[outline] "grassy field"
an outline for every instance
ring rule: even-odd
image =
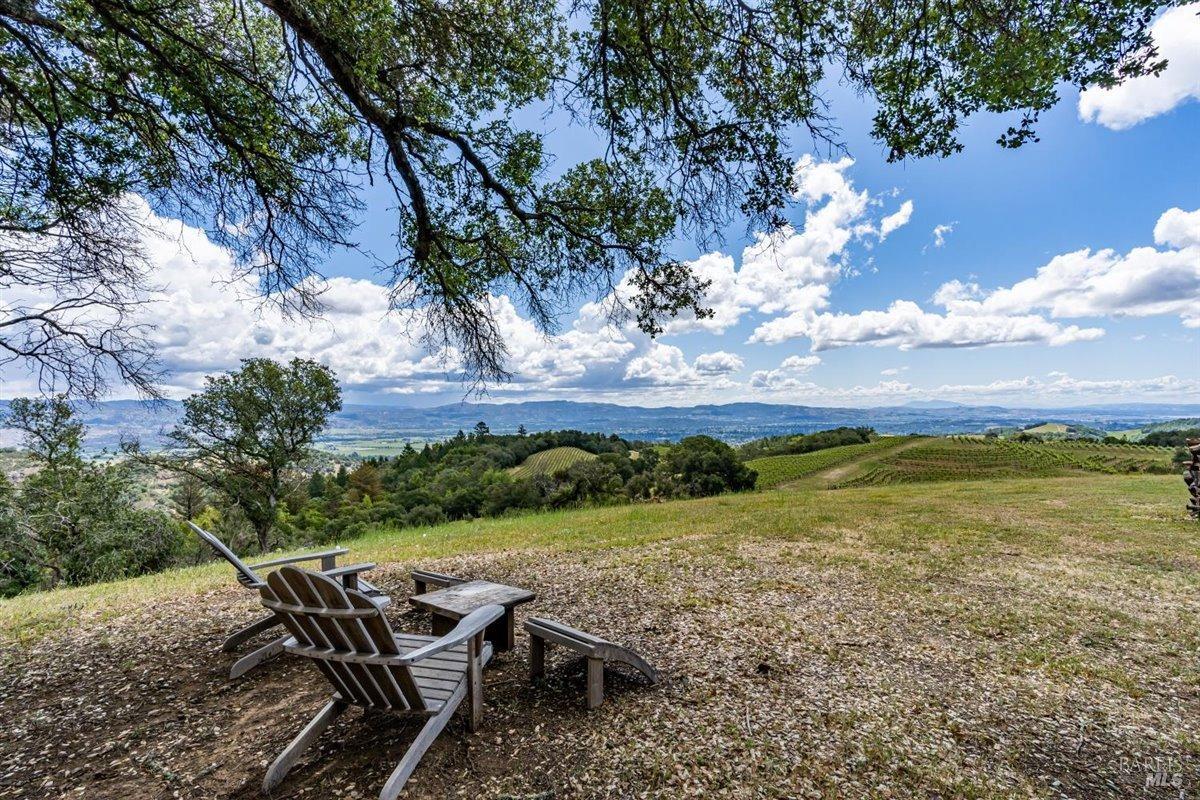
[[[527,478],[542,474],[552,474],[565,469],[580,461],[595,459],[597,455],[576,447],[557,447],[535,453],[519,465],[508,470],[511,475],[520,478]]]
[[[1134,445],[1106,445],[1084,441],[1029,443],[964,436],[923,439],[913,446],[901,448],[860,460],[854,469],[834,483],[839,487],[872,486],[937,481],[1004,479],[1063,476],[1081,472],[1116,474],[1137,473],[1168,474],[1175,472],[1171,463],[1172,449]]]
[[[745,462],[748,466],[758,472],[757,487],[763,489],[773,488],[840,465],[889,451],[902,443],[910,441],[910,437],[884,437],[872,442],[824,449],[809,453],[763,457]]]
[[[413,632],[429,623],[404,603],[413,566],[530,586],[539,598],[520,612],[552,617],[639,648],[665,675],[658,688],[610,674],[608,702],[595,713],[582,709],[582,668],[555,649],[548,682],[532,687],[524,679],[526,644],[496,659],[485,676],[485,726],[474,736],[457,720],[435,744],[412,780],[408,798],[478,797],[983,798],[1142,797],[1148,763],[1172,764],[1187,797],[1200,790],[1200,529],[1184,517],[1182,483],[1174,476],[1092,474],[1082,476],[910,484],[836,490],[788,489],[678,502],[611,507],[373,533],[349,543],[353,560],[380,563],[372,578],[393,594],[392,627]],[[328,691],[308,666],[283,657],[231,684],[220,638],[255,615],[254,600],[231,580],[229,568],[206,566],[128,581],[23,597],[0,603],[0,715],[0,797],[256,798],[266,763],[325,701]],[[281,785],[278,797],[373,796],[418,727],[347,714]]]

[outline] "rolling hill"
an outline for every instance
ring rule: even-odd
[[[565,469],[578,462],[598,458],[595,454],[576,447],[558,447],[532,454],[521,464],[508,470],[509,474],[519,478],[527,478],[542,474],[553,474]]]
[[[904,442],[913,440],[909,437],[884,437],[874,442],[829,448],[807,453],[769,456],[747,461],[746,465],[758,473],[757,487],[761,489],[776,487],[864,457],[889,451]]]
[[[928,438],[914,446],[862,460],[856,469],[835,484],[838,488],[920,482],[1051,477],[1090,472],[1110,474],[1130,474],[1137,473],[1168,474],[1173,471],[1171,448],[1146,447],[1135,445],[1108,445],[1079,441],[1032,443],[964,437]]]

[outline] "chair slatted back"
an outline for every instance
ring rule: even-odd
[[[260,588],[265,582],[227,546],[217,537],[188,520],[187,525],[221,557],[231,564],[237,572],[237,580],[249,588]]]
[[[268,576],[266,584],[259,589],[264,605],[278,615],[297,642],[287,650],[311,659],[345,701],[369,708],[391,711],[425,711],[426,706],[408,665],[396,662],[400,657],[394,634],[381,610],[359,591],[346,589],[335,580],[323,574],[285,565]]]

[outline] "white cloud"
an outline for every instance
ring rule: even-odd
[[[904,367],[892,368],[886,368],[880,372],[881,376],[890,377],[898,376],[909,369],[909,367],[905,366]]]
[[[1184,248],[1200,246],[1200,209],[1190,212],[1186,212],[1178,208],[1172,208],[1161,215],[1154,228],[1154,239],[1157,244],[1183,249]]]
[[[956,221],[949,223],[936,225],[932,231],[933,241],[933,247],[940,248],[944,245],[946,238],[955,229]]]
[[[743,359],[736,354],[722,351],[702,354],[695,359],[694,366],[697,372],[704,375],[721,375],[736,372],[742,369],[744,365]]]
[[[805,374],[822,362],[821,358],[813,355],[807,356],[791,356],[785,359],[777,369],[755,371],[751,376],[750,387],[758,390],[776,391],[802,388],[811,385],[807,382],[799,380],[799,376]]]
[[[880,204],[866,191],[857,190],[846,174],[854,162],[849,157],[835,162],[819,162],[807,154],[795,163],[793,199],[804,207],[805,215],[802,227],[786,226],[770,234],[758,233],[742,253],[740,270],[729,255],[713,252],[690,262],[696,277],[711,282],[704,303],[715,312],[711,318],[697,320],[686,314],[664,326],[668,336],[698,330],[720,334],[737,324],[746,313],[753,311],[766,314],[820,310],[828,305],[831,288],[846,270],[847,247],[854,241],[882,238],[907,222],[912,213],[912,201],[903,202],[899,210],[876,223],[870,213]]]
[[[929,348],[956,348],[1039,343],[1057,345],[1096,339],[1103,335],[1103,331],[1095,328],[1064,327],[1033,315],[1022,316],[941,314],[925,311],[912,301],[895,301],[885,310],[868,310],[852,314],[828,313],[780,317],[758,327],[750,341],[772,344],[799,337],[809,337],[814,352],[861,344],[896,347],[902,350]]]
[[[1093,87],[1081,93],[1078,103],[1079,117],[1086,122],[1095,122],[1114,130],[1122,130],[1169,111],[1190,99],[1200,99],[1200,2],[1169,9],[1152,25],[1151,30],[1160,58],[1166,58],[1169,66],[1159,75],[1134,78],[1112,88]]]
[[[1123,255],[1108,249],[1094,252],[1086,249],[1054,257],[1030,278],[987,292],[976,283],[953,280],[940,285],[931,300],[946,313],[928,311],[910,300],[896,300],[883,310],[867,310],[856,313],[828,313],[816,305],[760,323],[748,340],[753,343],[775,344],[807,336],[814,352],[859,344],[909,349],[1029,344],[1061,345],[1100,338],[1105,332],[1101,328],[1062,324],[1052,320],[1106,317],[1140,317],[1177,314],[1187,327],[1200,327],[1200,211],[1186,212],[1175,207],[1162,214],[1154,229],[1155,240],[1166,248],[1138,247]]]
[[[1054,318],[1117,317],[1137,317],[1178,314],[1189,327],[1200,327],[1200,211],[1185,212],[1175,207],[1162,214],[1154,230],[1154,240],[1168,248],[1138,247],[1123,255],[1108,249],[1093,252],[1086,249],[1057,256],[1038,270],[1035,276],[986,293],[977,284],[951,281],[938,288],[933,300],[954,314],[972,316],[1021,315],[1044,309]]]
[[[881,240],[885,238],[893,232],[908,223],[913,212],[914,206],[912,200],[905,200],[898,211],[883,218],[880,222],[879,236]]]
[[[780,369],[796,373],[802,373],[807,372],[822,362],[822,359],[818,356],[813,355],[805,356],[794,356],[787,357],[780,365]]]

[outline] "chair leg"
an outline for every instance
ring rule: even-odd
[[[270,766],[263,781],[263,792],[269,792],[280,783],[300,756],[341,713],[347,708],[348,704],[336,699],[326,704],[321,710],[289,744]]]
[[[603,703],[604,660],[600,658],[587,658],[587,707],[590,711]]]
[[[236,662],[230,670],[230,680],[239,677],[263,662],[283,652],[285,643],[289,637],[284,636],[248,654]]]
[[[225,652],[231,652],[237,649],[240,645],[261,633],[282,623],[277,617],[273,614],[240,629],[232,634],[224,641],[221,649]]]
[[[540,637],[535,635],[530,635],[530,661],[529,676],[531,682],[538,680],[544,676],[545,668],[545,640]]]
[[[380,800],[394,800],[402,790],[408,779],[419,764],[423,756],[444,728],[466,693],[461,691],[455,693],[435,716],[430,717],[397,766],[388,779],[380,793]]]

